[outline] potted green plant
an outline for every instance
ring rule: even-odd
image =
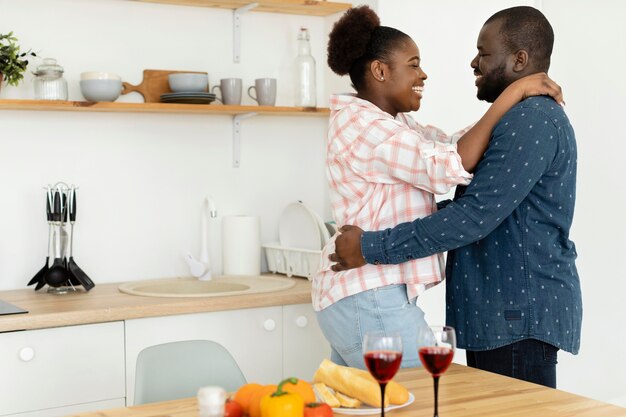
[[[23,79],[23,74],[28,66],[28,57],[34,57],[37,55],[30,50],[22,53],[16,39],[13,35],[13,31],[6,34],[0,34],[0,89],[3,81],[10,85],[17,86],[19,82]]]

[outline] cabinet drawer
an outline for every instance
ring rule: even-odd
[[[0,416],[10,414],[125,397],[124,376],[124,329],[123,322],[108,323],[5,333],[0,334]]]
[[[296,377],[311,381],[315,372],[324,358],[330,357],[330,347],[318,325],[316,316],[311,304],[283,305],[283,321],[284,325],[283,340],[283,377]]]

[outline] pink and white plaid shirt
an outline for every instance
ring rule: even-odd
[[[466,129],[450,136],[435,127],[418,125],[410,116],[399,114],[394,118],[370,102],[351,95],[332,95],[330,102],[331,111],[327,147],[327,174],[329,181],[333,216],[338,226],[349,224],[356,225],[365,230],[381,230],[428,215],[437,210],[434,194],[444,194],[457,184],[468,184],[473,177],[463,169],[456,147],[456,142]],[[415,298],[429,287],[441,281],[444,276],[443,253],[395,265],[366,265],[360,268],[339,272],[333,272],[328,257],[335,249],[333,237],[322,250],[320,268],[312,280],[312,296],[314,310],[319,311],[348,296],[367,290],[393,284],[406,284],[409,299]]]

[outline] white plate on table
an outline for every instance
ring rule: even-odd
[[[337,408],[332,408],[333,412],[337,414],[354,415],[375,415],[380,414],[380,408],[367,406],[365,405],[359,408],[345,408],[341,407]],[[411,393],[409,393],[409,399],[405,403],[397,405],[391,405],[385,408],[385,412],[405,407],[413,403],[415,399],[414,395]]]

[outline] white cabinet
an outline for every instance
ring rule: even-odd
[[[124,322],[105,323],[37,330],[0,333],[0,416],[15,414],[43,417],[50,417],[64,415],[78,404],[81,411],[95,410],[106,405],[124,405],[125,390],[124,371]]]
[[[306,379],[310,379],[324,357],[328,357],[330,349],[321,332],[310,304],[302,304],[260,308],[126,320],[126,369],[127,405],[134,404],[135,367],[138,354],[145,348],[155,345],[175,341],[204,339],[214,341],[224,346],[233,356],[240,367],[247,381],[265,384],[276,383],[285,377],[294,376]]]
[[[224,346],[235,358],[247,381],[262,383],[276,383],[282,376],[282,306],[227,311],[126,320],[126,362],[127,404],[134,405],[135,365],[139,352],[149,346],[175,341],[204,339],[214,341]]]
[[[330,357],[330,347],[319,327],[311,304],[283,305],[283,377],[293,376],[307,380],[311,380],[322,359]]]

